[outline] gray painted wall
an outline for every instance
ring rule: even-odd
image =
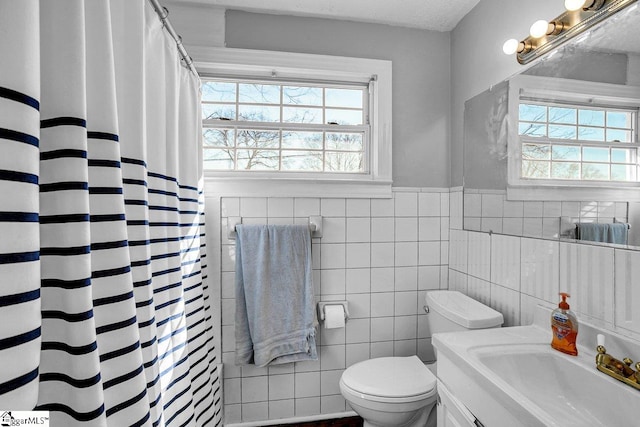
[[[372,24],[314,18],[250,13],[246,12],[226,10],[226,47],[357,57],[389,60],[393,62],[393,185],[401,187],[449,187],[450,84],[450,33],[445,33]]]
[[[503,82],[465,102],[464,123],[464,183],[465,189],[484,189],[505,190],[507,179],[506,136],[500,133],[506,131],[503,121],[507,112],[508,83]]]
[[[451,65],[452,99],[451,122],[451,186],[462,186],[463,154],[463,118],[465,101],[507,78],[517,73],[524,71],[527,67],[519,65],[514,56],[507,56],[502,51],[502,45],[509,38],[523,39],[528,34],[530,25],[537,19],[552,19],[564,11],[563,2],[556,0],[539,0],[535,1],[517,0],[482,0],[470,13],[465,16],[451,34],[451,46],[452,58]]]

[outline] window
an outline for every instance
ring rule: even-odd
[[[369,89],[367,84],[358,84],[304,83],[288,81],[270,81],[205,78],[202,83],[202,106],[204,161],[205,169],[220,171],[253,171],[335,173],[362,174],[368,172],[369,133]]]
[[[392,62],[384,60],[296,53],[227,48],[192,47],[190,51],[202,80],[203,140],[205,163],[205,186],[211,194],[232,195],[323,197],[390,197],[392,180]]]
[[[521,179],[541,179],[591,181],[638,182],[638,145],[636,135],[638,108],[617,108],[605,106],[595,107],[532,99],[520,97],[518,131],[522,146]]]
[[[512,119],[512,130],[509,142],[507,197],[511,200],[554,200],[573,201],[590,200],[597,196],[601,201],[636,200],[640,184],[638,126],[640,102],[640,87],[535,76],[521,75],[509,80],[509,115]]]

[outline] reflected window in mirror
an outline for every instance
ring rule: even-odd
[[[509,140],[509,186],[515,190],[519,187],[590,188],[614,187],[636,191],[640,183],[638,156],[640,145],[638,141],[638,115],[640,104],[640,88],[621,85],[580,81],[565,79],[522,75],[509,82],[509,116],[513,118],[514,124]]]
[[[638,182],[636,127],[638,108],[624,109],[606,105],[594,106],[587,104],[570,104],[521,96],[519,104],[518,129],[521,144],[522,160],[521,178],[534,180],[538,179],[565,180]]]

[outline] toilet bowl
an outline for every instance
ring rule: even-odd
[[[435,405],[437,396],[436,389],[436,378],[416,355],[408,357],[385,357],[372,359],[355,364],[350,367],[345,371],[340,380],[340,389],[342,394],[349,403],[354,411],[360,415],[365,421],[365,426],[388,427],[410,427],[425,426],[429,412]]]
[[[342,395],[354,411],[364,419],[364,427],[436,427],[435,410],[437,397],[436,378],[429,368],[416,356],[407,357],[385,357],[370,359],[354,364],[344,371],[339,384]],[[431,334],[435,333],[499,327],[504,323],[502,314],[457,291],[433,291],[427,293],[425,299],[428,325]]]

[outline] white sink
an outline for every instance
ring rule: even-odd
[[[640,391],[607,376],[595,368],[595,338],[592,346],[579,346],[579,356],[571,356],[558,352],[550,347],[551,334],[549,329],[547,312],[542,317],[542,325],[438,334],[433,335],[433,343],[437,350],[438,364],[437,373],[439,378],[486,427],[540,426],[585,427],[622,427],[639,425]],[[631,354],[619,354],[606,348],[610,354],[619,359],[625,357],[640,358],[640,346],[631,342],[623,351],[631,350]],[[590,342],[597,331],[592,327],[580,325],[582,332]],[[612,344],[612,349],[618,349],[619,345]]]
[[[589,358],[592,366],[584,366],[583,361],[556,351],[547,344],[530,345],[482,346],[470,350],[470,354],[489,369],[497,377],[496,381],[503,382],[503,387],[512,389],[520,401],[526,401],[553,419],[560,420],[570,419],[571,423],[583,426],[625,426],[638,417],[638,406],[640,402],[640,392],[613,381],[595,369],[594,358]]]

